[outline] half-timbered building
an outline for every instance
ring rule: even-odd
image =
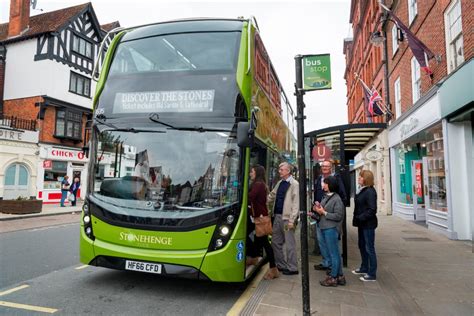
[[[5,192],[20,192],[14,189],[22,188],[21,195],[39,198],[46,203],[58,203],[61,195],[60,182],[66,174],[72,179],[78,176],[81,180],[83,192],[85,191],[88,158],[81,151],[86,141],[85,132],[87,121],[92,117],[92,100],[95,82],[91,80],[94,64],[100,44],[107,31],[118,26],[118,22],[107,24],[101,28],[91,3],[87,3],[30,17],[29,0],[10,0],[10,17],[8,23],[0,24],[0,46],[2,53],[0,67],[0,120],[3,124],[0,129],[23,132],[18,126],[13,126],[11,122],[21,120],[31,123],[31,132],[37,133],[36,148],[29,142],[30,151],[26,155],[17,150],[12,150],[10,146],[25,147],[10,140],[0,147],[0,198],[16,198],[19,193],[7,194]]]

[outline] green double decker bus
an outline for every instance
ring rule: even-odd
[[[277,180],[278,163],[284,160],[295,161],[295,146],[293,112],[263,45],[254,19],[191,19],[152,24],[116,31],[103,60],[94,100],[94,110],[90,133],[88,190],[83,208],[80,241],[80,261],[85,264],[110,268],[225,282],[242,282],[256,270],[246,266],[248,173],[250,164],[259,163],[266,166],[271,185]]]

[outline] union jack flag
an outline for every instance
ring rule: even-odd
[[[364,86],[364,90],[367,108],[368,111],[371,116],[376,116],[383,115],[385,114],[381,108],[381,107],[378,102],[382,102],[383,100],[376,89],[372,89],[372,91],[371,91],[365,87]]]

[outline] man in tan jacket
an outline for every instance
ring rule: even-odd
[[[268,203],[274,202],[273,211],[273,215],[274,219],[273,223],[272,246],[274,252],[276,265],[281,272],[286,275],[294,275],[298,274],[298,269],[296,249],[295,231],[299,213],[299,183],[291,176],[292,167],[289,163],[284,162],[279,165],[279,174],[281,179],[274,188],[268,195]],[[286,259],[282,249],[286,244]]]

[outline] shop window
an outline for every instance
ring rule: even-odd
[[[71,71],[70,75],[70,79],[69,92],[83,96],[88,97],[90,97],[91,79]]]
[[[44,184],[43,189],[47,190],[51,189],[52,190],[61,190],[61,182],[67,173],[67,161],[52,161],[51,168],[44,170]]]
[[[73,37],[72,50],[77,53],[90,59],[92,59],[93,53],[92,48],[92,44],[86,40],[74,34]]]
[[[408,4],[409,22],[409,26],[413,22],[417,14],[417,0],[408,0]]]
[[[421,97],[421,79],[420,66],[418,62],[414,56],[411,60],[411,64],[412,84],[412,94],[413,104],[415,104],[417,100]]]
[[[454,0],[451,4],[447,10],[446,9],[445,18],[446,44],[447,60],[448,73],[449,73],[456,69],[461,64],[464,62],[464,58],[463,35],[462,30],[461,7],[461,0]]]
[[[438,125],[428,131],[427,136],[428,141],[424,144],[427,155],[426,159],[428,174],[427,181],[428,193],[428,197],[427,201],[429,209],[446,212],[447,210],[446,181],[444,155],[444,147],[442,129],[441,125]]]
[[[128,176],[132,176],[134,171],[134,168],[132,167],[125,167],[125,172],[126,174],[124,175]]]
[[[68,110],[60,110],[58,109],[56,113],[56,126],[55,135],[56,137],[67,138],[78,140],[81,140],[82,122],[82,113]]]

